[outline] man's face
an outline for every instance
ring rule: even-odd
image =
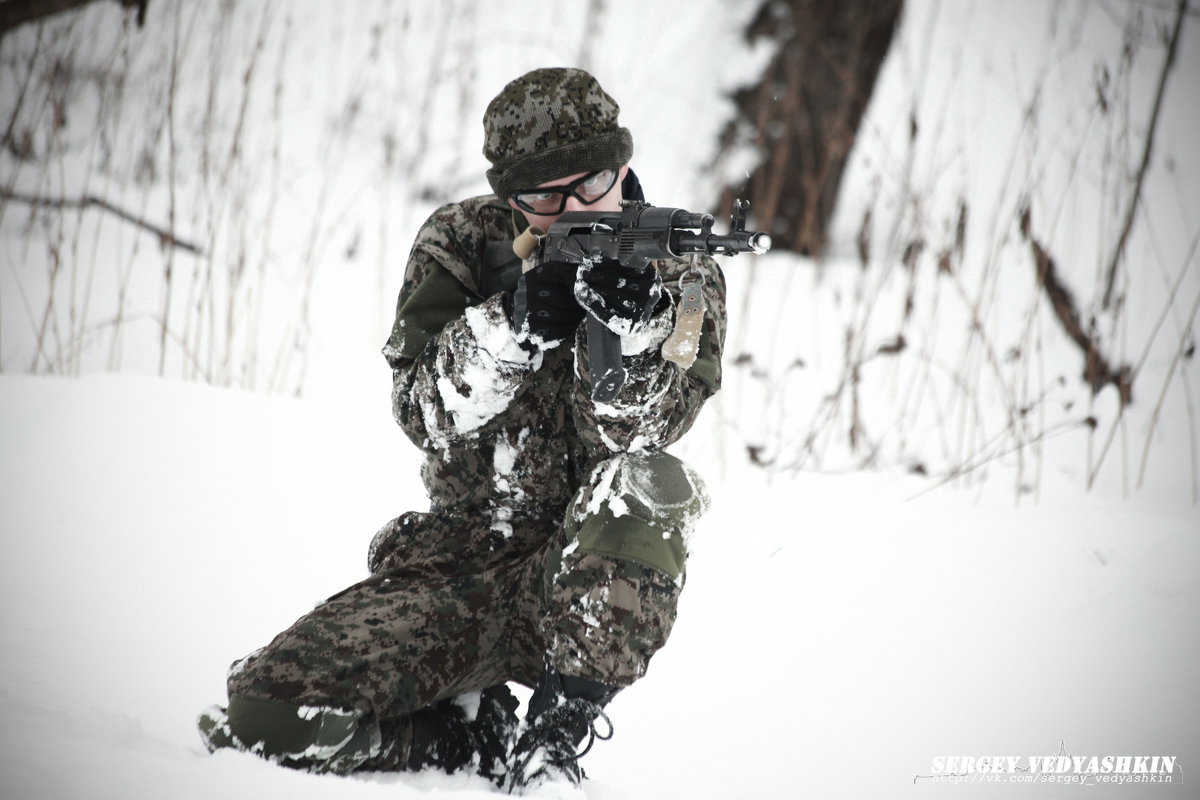
[[[521,212],[532,225],[546,230],[561,214],[576,211],[619,211],[622,198],[620,187],[628,171],[628,166],[622,166],[616,173],[615,182],[605,191],[612,176],[609,171],[580,173],[540,184],[518,193],[526,208],[513,197],[506,198],[511,207]],[[558,192],[537,193],[537,189],[565,189],[569,187],[573,190],[566,195],[562,208],[551,213],[539,213],[535,210],[540,207],[557,207],[563,194]]]

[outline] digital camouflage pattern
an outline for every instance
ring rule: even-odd
[[[618,452],[667,447],[690,429],[705,400],[719,388],[725,325],[725,281],[713,259],[701,257],[697,263],[705,278],[705,313],[698,360],[686,371],[662,358],[654,345],[626,357],[627,384],[609,405],[592,402],[585,330],[581,324],[575,342],[531,356],[514,343],[500,296],[480,296],[482,252],[487,240],[511,240],[515,236],[514,213],[508,205],[486,196],[446,206],[436,211],[417,237],[399,299],[395,324],[384,353],[394,370],[393,412],[400,425],[426,456],[423,477],[435,509],[473,510],[494,515],[497,527],[504,528],[503,515],[516,508],[532,510],[537,517],[558,518],[583,480],[599,460]],[[679,279],[691,266],[685,259],[657,263],[665,287],[677,296]]]
[[[558,671],[622,688],[637,680],[669,635],[684,577],[687,534],[707,504],[701,481],[683,462],[660,451],[688,431],[706,398],[718,389],[725,316],[724,280],[712,259],[698,259],[705,281],[706,316],[699,357],[688,371],[663,359],[657,350],[670,325],[666,316],[656,338],[624,342],[629,377],[619,397],[607,406],[592,403],[583,325],[574,342],[533,354],[517,346],[499,295],[482,296],[482,253],[487,240],[512,239],[522,219],[490,195],[442,207],[424,225],[412,250],[385,356],[393,370],[393,412],[402,429],[426,454],[422,476],[431,499],[431,510],[400,515],[376,534],[369,552],[370,577],[324,602],[262,649],[235,663],[228,678],[229,718],[214,717],[210,726],[236,745],[254,749],[257,738],[239,731],[233,713],[243,702],[274,704],[297,731],[288,734],[301,750],[263,753],[289,763],[333,770],[402,767],[410,729],[405,718],[428,704],[512,680],[534,686],[548,653]],[[690,263],[669,261],[657,265],[671,292]]]
[[[536,69],[510,82],[488,105],[483,120],[485,136],[483,153],[492,165],[486,176],[498,197],[505,198],[516,191],[575,174],[608,168],[617,169],[631,161],[633,146],[630,132],[618,124],[619,107],[590,74],[582,70],[566,68]]]

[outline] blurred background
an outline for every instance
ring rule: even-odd
[[[410,243],[421,222],[440,204],[487,191],[480,122],[485,105],[509,80],[536,66],[582,66],[619,101],[636,143],[633,163],[652,203],[728,216],[734,197],[751,200],[751,224],[775,237],[771,254],[724,260],[731,301],[724,387],[681,448],[728,473],[891,469],[1022,500],[1052,489],[1200,498],[1195,330],[1200,297],[1200,156],[1194,143],[1200,124],[1198,13],[1186,0],[913,0],[833,2],[782,0],[440,2],[276,0],[3,0],[0,20],[0,373],[67,376],[116,371],[289,396],[355,399],[387,415],[390,376],[381,356]]]

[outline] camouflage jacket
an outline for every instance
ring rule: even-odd
[[[622,341],[627,380],[618,397],[606,405],[591,401],[585,330],[580,324],[575,341],[532,355],[517,345],[499,291],[486,297],[483,254],[488,241],[511,241],[524,220],[491,194],[439,207],[420,229],[409,258],[392,332],[383,352],[393,371],[393,415],[408,436],[426,454],[423,477],[434,511],[483,515],[500,532],[515,516],[557,520],[593,466],[617,452],[667,447],[691,427],[704,401],[719,389],[726,316],[724,278],[714,260],[704,257],[698,261],[705,278],[705,321],[698,360],[687,370],[662,358],[658,344],[673,325],[674,310],[662,311],[651,324],[660,341]],[[657,264],[665,286],[678,296],[678,279],[691,265],[682,258]]]

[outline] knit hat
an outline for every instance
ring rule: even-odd
[[[483,118],[485,137],[483,152],[493,166],[487,172],[488,181],[499,198],[506,198],[513,192],[567,176],[606,168],[617,169],[629,162],[633,151],[631,132],[617,124],[619,106],[586,71],[569,68],[546,68],[532,71],[510,82],[489,104]]]

